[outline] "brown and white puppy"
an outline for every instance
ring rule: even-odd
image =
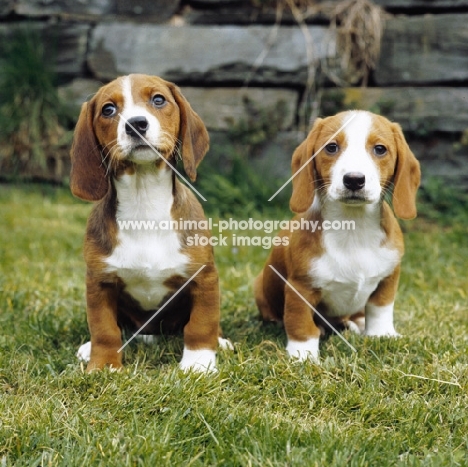
[[[73,194],[82,199],[96,202],[88,221],[84,245],[84,255],[87,266],[86,283],[87,317],[92,341],[80,347],[78,357],[89,361],[87,372],[105,367],[120,368],[122,364],[122,327],[136,332],[168,301],[161,313],[142,330],[142,334],[171,333],[184,328],[184,348],[180,368],[204,371],[215,369],[215,354],[218,343],[220,314],[218,278],[211,246],[189,246],[187,240],[194,232],[209,238],[208,230],[180,230],[158,229],[158,225],[170,226],[170,221],[192,220],[201,222],[205,219],[202,207],[190,190],[178,180],[164,159],[174,166],[177,158],[181,157],[185,172],[193,182],[196,177],[196,169],[209,148],[208,133],[202,121],[182,95],[178,87],[157,77],[138,74],[121,77],[102,87],[90,101],[83,104],[75,132],[71,155],[72,164],[70,185]],[[192,281],[178,293],[187,280],[202,266],[204,267]],[[146,227],[141,222],[151,222]]]
[[[404,138],[400,126],[380,116],[363,111],[350,111],[316,121],[306,140],[295,150],[292,160],[293,175],[306,165],[293,180],[293,191],[290,203],[291,211],[298,213],[295,220],[312,221],[317,227],[314,232],[309,230],[283,231],[278,235],[289,238],[289,246],[278,246],[273,249],[262,272],[255,281],[255,298],[262,317],[265,321],[283,321],[287,335],[287,353],[302,360],[318,360],[320,331],[317,318],[311,308],[269,266],[273,266],[307,301],[331,322],[346,322],[349,327],[370,336],[397,336],[393,322],[394,303],[400,272],[400,263],[404,250],[402,232],[390,206],[383,198],[393,190],[393,209],[396,216],[402,219],[410,219],[416,216],[415,196],[420,182],[420,167]],[[354,226],[354,229],[348,230],[339,226]]]

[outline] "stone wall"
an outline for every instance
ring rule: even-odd
[[[312,73],[323,89],[318,114],[330,113],[341,108],[363,108],[380,112],[402,125],[422,165],[424,176],[441,176],[453,185],[468,189],[468,147],[459,144],[461,133],[468,128],[468,0],[374,0],[385,11],[385,25],[380,58],[366,88],[359,86],[360,82],[351,82],[347,87],[337,89],[322,71],[338,56],[335,33],[330,29],[327,8],[309,18],[300,28],[291,13],[284,10],[279,24],[276,8],[252,6],[263,2],[248,0],[135,0],[0,0],[0,32],[6,40],[14,30],[26,26],[38,30],[55,60],[55,68],[60,79],[62,95],[78,103],[83,101],[105,82],[119,75],[138,72],[159,75],[180,85],[193,106],[203,118],[216,141],[223,141],[223,136],[237,122],[248,119],[246,101],[272,112],[280,108],[283,116],[276,140],[265,143],[262,167],[270,166],[287,174],[292,151],[301,137],[301,118],[314,103],[302,98]]]

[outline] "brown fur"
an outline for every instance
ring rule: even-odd
[[[277,235],[289,237],[289,246],[282,245],[273,248],[263,270],[255,280],[254,291],[257,305],[263,321],[283,321],[288,338],[297,341],[303,341],[320,335],[320,320],[292,289],[286,285],[269,266],[273,266],[311,305],[327,316],[327,307],[321,300],[321,290],[311,287],[310,262],[312,258],[321,256],[323,252],[322,231],[297,230],[293,232],[283,231]],[[399,125],[374,114],[374,131],[368,140],[369,148],[376,144],[385,144],[389,153],[383,158],[376,159],[381,173],[381,186],[387,189],[393,185],[393,206],[396,216],[403,219],[412,219],[416,214],[415,198],[420,178],[419,164],[409,148]],[[344,113],[324,119],[317,119],[305,141],[301,143],[292,156],[292,171],[295,175],[300,168],[307,164],[293,180],[293,191],[290,201],[290,209],[298,214],[293,219],[306,218],[310,220],[322,221],[320,213],[309,209],[317,192],[329,185],[331,173],[335,158],[325,156],[323,150],[309,162],[310,158],[317,152],[342,125]],[[398,223],[389,205],[382,200],[381,209],[381,227],[386,234],[386,244],[395,249],[402,255],[404,250],[402,233]],[[393,301],[397,290],[400,267],[399,264],[390,276],[381,281],[367,301],[376,305],[386,305]],[[344,131],[339,133],[334,140],[343,150],[346,146]],[[356,320],[364,315],[361,310],[357,315],[340,318],[338,321]],[[336,319],[327,317],[333,323],[338,324]]]
[[[117,105],[122,105],[120,78],[101,88],[89,102],[83,104],[76,127],[72,150],[71,190],[76,197],[96,203],[88,220],[84,245],[84,255],[87,266],[86,284],[87,314],[92,346],[91,357],[87,371],[109,366],[119,369],[122,365],[122,353],[117,352],[122,345],[121,331],[124,326],[135,332],[155,313],[143,310],[137,301],[124,291],[125,285],[117,275],[106,272],[104,259],[111,254],[116,245],[117,228],[116,217],[116,192],[111,179],[124,173],[131,174],[134,170],[133,164],[124,160],[113,145],[116,139],[118,119],[105,119],[101,117],[101,110],[104,104],[111,101]],[[207,265],[182,292],[143,330],[143,334],[156,334],[184,329],[184,342],[188,349],[216,349],[219,332],[219,298],[218,275],[215,267],[212,247],[187,246],[187,232],[179,232],[182,248],[191,260],[186,277],[175,276],[167,280],[165,284],[170,290],[160,306],[194,274],[201,265]],[[153,109],[163,129],[172,136],[158,150],[168,160],[175,164],[176,157],[180,152],[186,173],[192,181],[196,179],[196,169],[208,150],[209,144],[208,134],[202,121],[182,95],[178,87],[157,77],[141,75],[132,75],[134,99],[147,102],[156,93],[163,94],[169,104],[162,109]],[[200,221],[205,219],[202,207],[191,191],[173,177],[173,190],[174,200],[171,213],[173,219],[188,219]],[[209,231],[198,231],[199,235],[210,236]]]

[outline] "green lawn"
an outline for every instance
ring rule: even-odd
[[[66,190],[34,185],[28,187],[0,186],[0,466],[244,466],[468,466],[468,317],[467,308],[468,222],[444,228],[416,220],[406,224],[406,253],[396,309],[396,328],[404,337],[397,339],[374,339],[344,334],[358,352],[354,353],[336,335],[321,345],[321,365],[293,363],[285,356],[285,334],[276,326],[263,326],[257,319],[251,284],[268,252],[260,247],[216,248],[222,291],[222,324],[226,336],[235,343],[235,352],[219,352],[219,373],[208,376],[181,373],[177,366],[183,346],[181,337],[172,337],[153,346],[132,342],[125,350],[126,369],[118,374],[107,371],[86,375],[74,355],[79,345],[88,339],[84,299],[84,263],[80,252],[89,205],[75,201]]]

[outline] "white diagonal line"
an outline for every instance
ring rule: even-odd
[[[138,135],[165,163],[197,194],[203,201],[207,201],[205,197],[179,172],[168,160],[161,156],[157,149],[131,124],[129,122],[126,118],[121,115],[120,116]]]
[[[304,302],[308,306],[341,338],[354,352],[358,351],[343,337],[341,333],[334,328],[324,317],[324,316],[317,311],[316,308],[311,305],[300,293],[296,288],[292,285],[271,265],[269,265],[270,268],[296,293]]]
[[[172,295],[164,304],[162,307],[157,310],[151,318],[147,320],[147,322],[142,325],[139,330],[137,330],[130,339],[128,339],[124,345],[122,345],[118,352],[119,353],[138,335],[139,335],[143,328],[147,326],[177,295],[190,283],[192,279],[196,277],[199,273],[206,265],[202,265],[179,289],[179,290]]]
[[[274,198],[307,166],[325,146],[337,136],[340,131],[341,131],[356,117],[357,113],[354,113],[327,141],[302,165],[298,171],[297,170],[278,190],[267,200],[270,201]]]

